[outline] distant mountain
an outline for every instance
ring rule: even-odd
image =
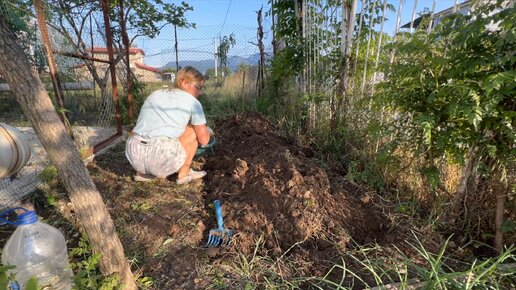
[[[254,66],[258,64],[260,57],[259,53],[257,53],[247,57],[233,56],[228,59],[228,66],[232,71],[236,71],[240,64],[246,64]],[[205,73],[209,69],[214,67],[214,59],[207,59],[205,60],[191,60],[179,61],[178,63],[180,67],[191,66],[199,70],[200,72]],[[176,64],[174,60],[161,67],[161,69],[170,68],[176,68]]]

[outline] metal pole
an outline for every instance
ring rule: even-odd
[[[117,124],[117,134],[122,134],[122,124],[120,111],[119,104],[119,99],[117,86],[116,73],[116,69],[114,61],[113,42],[112,34],[110,28],[109,9],[108,0],[102,0],[102,7],[105,26],[105,29],[107,44],[108,55],[110,63],[109,65],[110,69],[110,74],[112,86],[112,96],[115,108],[115,117]]]
[[[369,55],[370,44],[372,36],[372,34],[374,30],[374,21],[373,23],[376,5],[376,1],[373,1],[373,4],[371,12],[370,25],[369,30],[370,28],[369,35],[366,50],[366,54],[364,62],[364,69],[360,92],[361,94],[364,92],[365,86],[368,59]]]
[[[377,69],[379,61],[379,57],[382,40],[384,23],[387,4],[387,0],[384,0],[383,11],[382,15],[381,24],[378,42],[377,45],[376,56],[374,69],[372,85],[371,86],[371,100],[369,105],[369,109],[371,109],[372,105],[372,99],[374,92],[374,86],[376,81]]]
[[[411,20],[410,27],[410,31],[412,34],[413,30],[413,26],[415,18],[416,12],[418,1],[419,0],[415,0],[414,3],[414,4]]]
[[[398,7],[398,11],[396,25],[394,35],[394,41],[396,41],[397,35],[399,31],[401,23],[401,13],[403,6],[403,0],[400,0],[399,3]],[[392,64],[394,60],[395,50],[394,48],[391,52],[389,64]]]
[[[431,32],[433,24],[433,20],[436,3],[436,0],[433,0],[433,2],[430,18],[429,24],[427,30],[427,34],[429,34]]]
[[[34,0],[34,4],[35,8],[38,25],[40,30],[44,45],[48,64],[50,70],[50,74],[55,95],[59,108],[59,115],[68,133],[73,137],[72,131],[69,123],[66,116],[64,103],[63,92],[61,84],[58,73],[58,68],[55,60],[50,42],[49,37],[48,29],[46,23],[46,19],[43,7],[43,4],[41,0]]]
[[[354,75],[356,74],[358,63],[358,59],[360,42],[360,38],[363,21],[364,15],[365,0],[362,0],[361,10],[360,14],[361,14],[359,22],[359,27],[357,37],[357,41],[355,58],[354,69]]]
[[[340,49],[343,55],[346,55],[346,51],[347,45],[346,40],[347,42],[347,36],[348,30],[346,25],[347,25],[349,19],[348,18],[349,15],[348,10],[349,10],[346,1],[342,1],[342,12],[341,31],[341,42]]]
[[[352,47],[352,43],[354,27],[355,20],[356,16],[357,0],[353,0],[349,16],[349,20],[346,44],[346,48],[345,53],[348,58],[351,53]]]

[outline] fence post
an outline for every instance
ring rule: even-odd
[[[109,13],[109,9],[108,5],[107,0],[102,0],[102,7],[104,19],[106,36],[108,54],[110,65],[109,63],[110,70],[110,74],[112,86],[112,96],[115,108],[115,117],[117,124],[117,134],[122,134],[122,124],[120,111],[119,104],[119,99],[117,86],[116,73],[115,61],[114,60],[113,43],[113,39],[110,27]]]
[[[46,53],[47,60],[50,71],[51,78],[54,91],[59,109],[59,115],[61,120],[64,124],[67,131],[69,135],[73,138],[73,134],[69,123],[66,115],[63,96],[63,92],[58,73],[58,69],[54,57],[52,49],[49,38],[48,29],[46,25],[46,20],[43,8],[42,0],[34,0],[34,4],[35,8],[38,25],[40,30],[44,45]]]

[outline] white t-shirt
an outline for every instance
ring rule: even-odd
[[[159,90],[151,93],[142,106],[136,125],[133,131],[137,134],[145,138],[162,137],[167,137],[176,138],[182,135],[185,129],[188,124],[197,125],[207,124],[202,105],[195,97],[188,93],[179,89],[167,90]]]

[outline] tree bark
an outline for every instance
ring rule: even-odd
[[[34,67],[29,63],[28,58],[22,48],[16,41],[16,36],[8,27],[3,17],[0,14],[0,73],[12,89],[25,114],[31,123],[38,137],[52,162],[56,167],[65,187],[68,192],[81,226],[89,238],[93,251],[101,254],[100,269],[104,275],[119,273],[126,289],[136,289],[136,285],[128,262],[125,257],[122,245],[116,233],[114,225],[98,191],[80,157],[79,153],[58,116]]]
[[[128,111],[129,125],[132,130],[133,126],[133,105],[132,82],[132,74],[130,64],[130,43],[126,27],[126,21],[124,13],[124,1],[120,1],[119,4],[120,24],[122,37],[122,41],[124,46],[125,54],[126,76],[127,95],[128,101]]]
[[[458,188],[453,199],[452,205],[454,209],[459,209],[467,194],[468,190],[470,190],[472,186],[472,180],[475,174],[476,166],[478,163],[478,146],[474,145],[469,148],[466,158],[465,164],[460,176]],[[458,211],[451,211],[456,213]]]
[[[497,174],[493,174],[492,183],[494,194],[496,198],[495,219],[495,236],[494,247],[499,254],[503,251],[504,239],[502,227],[504,219],[505,205],[506,199],[508,192],[508,184],[505,182],[503,182],[502,173],[497,171]]]

